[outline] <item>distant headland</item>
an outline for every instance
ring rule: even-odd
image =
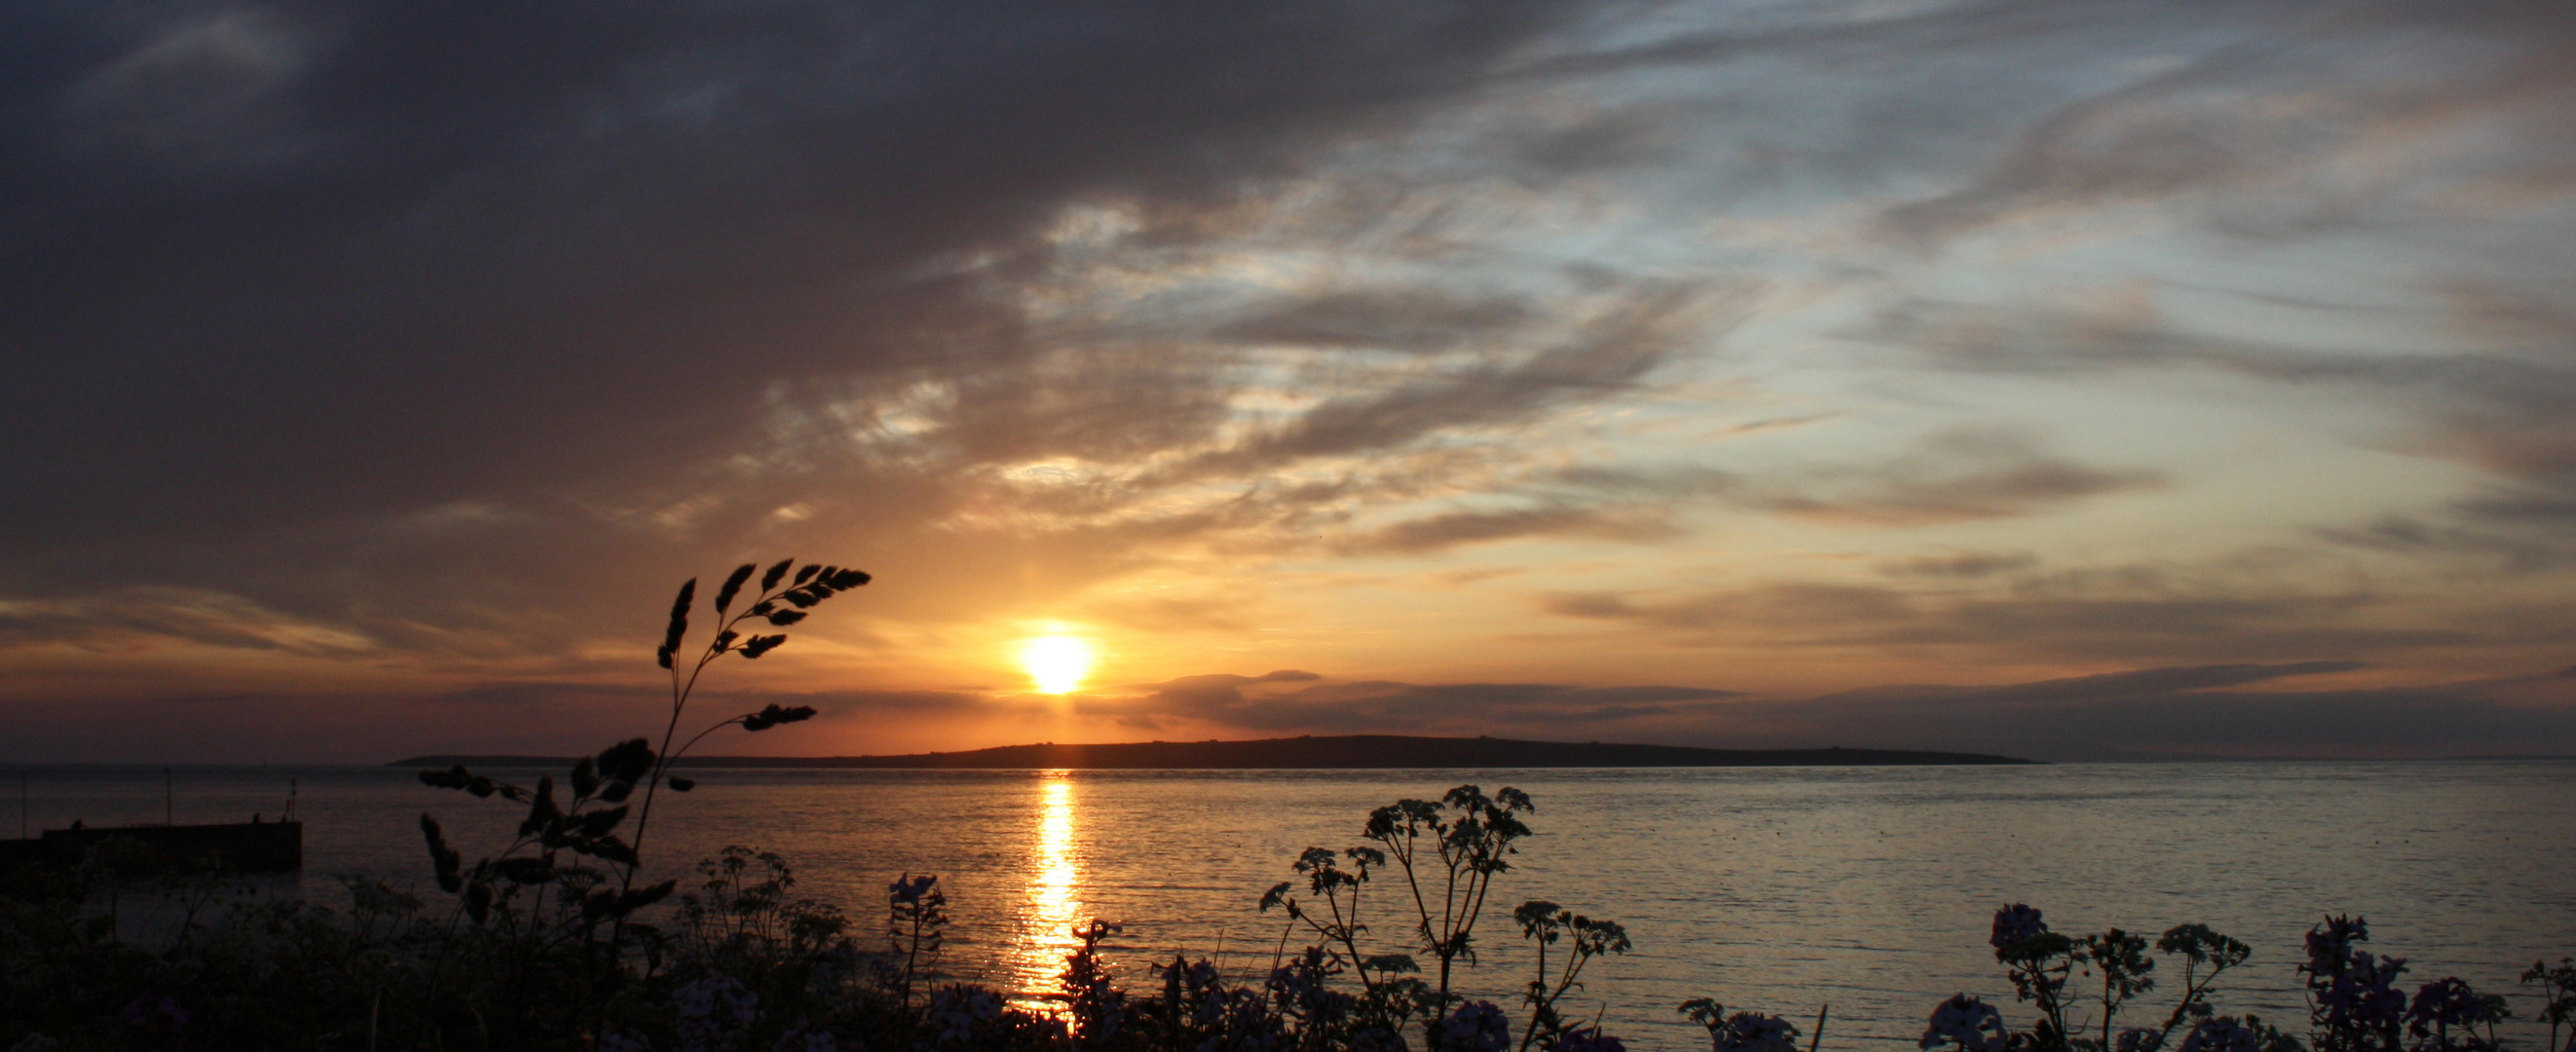
[[[2040,762],[2006,756],[1938,751],[1828,748],[1782,749],[1722,749],[1661,745],[1376,735],[1348,735],[1226,741],[1077,744],[1041,743],[964,751],[875,756],[803,757],[715,756],[686,758],[680,764],[701,768],[1008,769],[1344,769],[2014,765]],[[575,757],[441,754],[395,760],[387,766],[561,767],[574,763]]]

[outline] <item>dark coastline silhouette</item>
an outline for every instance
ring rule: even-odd
[[[1077,744],[1042,743],[963,751],[874,756],[800,757],[722,756],[689,757],[680,763],[701,768],[1006,769],[1344,769],[2019,765],[2041,762],[1997,755],[1917,750],[1826,748],[1750,750],[1591,742],[1576,743],[1487,738],[1453,738],[1389,735],[1348,735],[1226,741]],[[387,766],[559,767],[574,762],[572,757],[513,755],[428,755],[394,761]]]

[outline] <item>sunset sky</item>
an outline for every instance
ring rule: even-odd
[[[2068,760],[2124,754],[2443,755],[2576,750],[2576,6],[2560,3],[1052,3],[765,3],[17,3],[0,15],[0,623],[0,761],[378,761],[426,751],[572,751],[659,727],[654,652],[674,587],[787,555],[865,568],[877,581],[821,608],[777,654],[712,671],[709,716],[775,700],[816,705],[823,718],[712,751],[842,755],[1008,744],[1385,732],[1725,745],[1954,747]],[[1042,636],[1094,657],[1073,690],[1047,694],[1021,657]]]

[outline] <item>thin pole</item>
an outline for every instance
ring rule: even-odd
[[[173,779],[172,768],[165,766],[164,770],[165,778],[165,826],[175,825],[174,817],[173,792]]]

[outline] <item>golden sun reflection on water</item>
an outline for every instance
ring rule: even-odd
[[[1076,826],[1074,783],[1067,771],[1053,770],[1042,773],[1037,810],[1036,854],[1028,869],[1028,890],[1019,933],[1010,950],[1009,963],[1017,990],[1052,990],[1068,955],[1081,944],[1071,931],[1077,923],[1089,919],[1081,915],[1081,845]],[[1053,1002],[1022,996],[1013,1001],[1022,1007],[1053,1010]]]

